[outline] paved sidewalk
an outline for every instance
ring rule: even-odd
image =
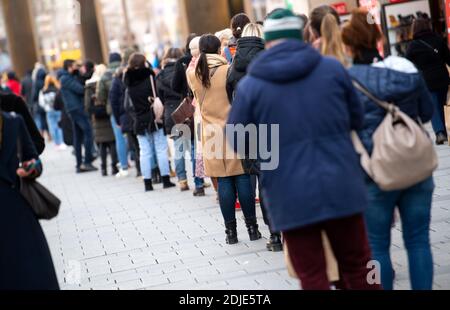
[[[80,175],[74,174],[73,161],[70,151],[58,152],[51,145],[43,156],[45,173],[41,181],[55,192],[63,201],[61,212],[56,220],[42,223],[50,246],[62,289],[99,289],[103,290],[154,289],[172,290],[181,289],[229,289],[294,290],[299,288],[298,281],[290,279],[285,269],[283,253],[271,253],[265,250],[266,239],[255,242],[249,242],[241,212],[239,216],[239,230],[240,244],[233,246],[226,245],[221,213],[211,188],[206,198],[194,198],[191,193],[182,193],[177,189],[163,190],[157,184],[155,193],[144,193],[142,181],[132,177],[120,180],[111,177],[102,178],[99,173]],[[432,239],[435,261],[435,289],[450,289],[450,147],[443,147],[439,149],[442,165],[436,175],[437,188],[433,212]],[[397,273],[397,289],[409,289],[406,256],[398,227],[394,232],[392,253]],[[258,209],[262,233],[267,238],[269,234]]]

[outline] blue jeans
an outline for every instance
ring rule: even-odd
[[[61,129],[58,124],[61,119],[62,112],[60,111],[53,111],[55,110],[47,112],[46,116],[50,134],[55,144],[59,146],[63,143],[63,134]]]
[[[434,108],[434,112],[432,120],[432,124],[434,132],[437,134],[442,132],[442,133],[446,134],[445,118],[443,109],[447,102],[447,98],[448,90],[447,88],[437,91],[431,93],[433,101]]]
[[[152,170],[159,166],[161,176],[170,176],[170,171],[168,153],[168,146],[167,139],[164,133],[164,129],[161,129],[152,133],[147,132],[146,135],[141,135],[137,136],[139,144],[140,150],[140,161],[142,173],[144,179],[148,180],[152,179]],[[157,162],[157,165],[154,163]]]
[[[188,149],[191,153],[191,158],[193,169],[194,177],[194,181],[196,189],[202,189],[204,186],[204,179],[195,177],[196,162],[195,159],[196,155],[195,148],[195,143],[192,141],[186,140],[180,137],[174,139],[175,149],[175,163],[176,173],[179,181],[183,181],[187,180],[187,176],[185,159],[185,154]]]
[[[434,184],[433,177],[410,188],[402,191],[387,192],[381,191],[376,184],[372,182],[368,184],[369,202],[369,207],[365,215],[368,231],[369,239],[373,254],[373,258],[381,264],[381,277],[382,285],[385,290],[393,290],[393,269],[390,255],[391,237],[391,232],[394,212],[396,207],[398,207],[402,222],[403,239],[408,255],[411,284],[413,290],[431,290],[433,282],[433,261],[431,249],[429,232],[430,228],[432,199],[434,188]]]
[[[122,170],[128,170],[128,153],[127,144],[125,138],[114,117],[115,116],[111,116],[111,123],[113,130],[115,138],[116,148],[118,157],[120,164]]]
[[[218,189],[220,206],[225,223],[226,224],[236,220],[235,205],[238,197],[246,220],[256,219],[255,200],[255,195],[252,186],[250,175],[238,175],[240,176],[224,177],[218,178]]]
[[[91,164],[93,161],[93,147],[94,143],[92,127],[87,114],[82,110],[76,110],[68,113],[73,125],[74,143],[75,152],[77,164],[77,169],[81,166],[83,162],[82,149],[82,144],[84,144],[85,151],[84,164]]]

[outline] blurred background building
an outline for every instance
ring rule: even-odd
[[[0,0],[0,73],[12,66],[21,77],[26,70],[33,68],[37,60],[52,69],[60,67],[64,59],[90,59],[96,62],[104,62],[109,52],[118,52],[129,46],[135,46],[151,59],[160,54],[169,46],[184,47],[186,38],[189,33],[213,33],[228,27],[232,16],[244,11],[255,21],[262,21],[269,12],[276,8],[287,7],[298,13],[308,14],[311,9],[322,4],[329,4],[335,6],[345,18],[352,9],[360,5],[380,6],[392,2],[399,2],[399,0]],[[420,0],[429,1],[431,5],[445,0]],[[418,0],[403,0],[400,2],[413,2]]]

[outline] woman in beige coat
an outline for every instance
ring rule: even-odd
[[[255,209],[255,198],[252,188],[250,176],[245,174],[240,160],[227,144],[224,132],[225,126],[231,106],[227,96],[226,87],[227,72],[229,67],[225,58],[220,56],[221,48],[221,42],[216,36],[208,34],[202,36],[199,44],[200,56],[195,70],[187,70],[188,81],[199,105],[202,119],[202,149],[206,175],[210,177],[217,177],[219,186],[219,200],[226,227],[227,243],[234,244],[238,243],[235,207],[236,199],[238,196],[245,218],[251,242],[262,238],[258,228]]]

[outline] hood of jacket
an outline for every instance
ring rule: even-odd
[[[135,86],[150,78],[150,76],[154,74],[153,70],[149,68],[141,68],[139,69],[130,69],[126,71],[124,78],[124,82],[126,86],[131,87]]]
[[[236,54],[233,60],[235,70],[242,72],[246,72],[248,67],[253,59],[261,52],[265,49],[264,41],[258,37],[245,37],[238,40],[238,42]]]
[[[264,80],[276,83],[284,83],[299,80],[310,74],[319,64],[322,60],[322,56],[314,48],[307,44],[298,40],[293,40],[289,39],[282,43],[259,54],[249,67],[249,74],[254,77]]]
[[[356,65],[349,70],[352,77],[361,82],[364,82],[364,86],[376,96],[383,100],[399,103],[408,100],[417,93],[418,88],[422,82],[422,78],[419,72],[413,64],[407,59],[395,56],[391,56],[384,60],[371,66],[363,65]]]

